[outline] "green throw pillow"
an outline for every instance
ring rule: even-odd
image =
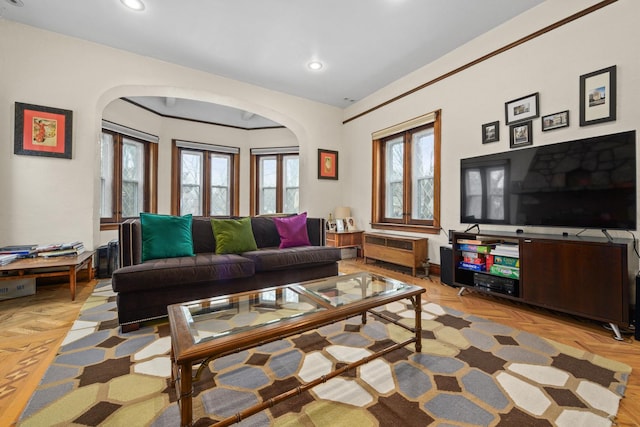
[[[211,219],[214,236],[216,241],[216,254],[237,254],[249,251],[257,250],[257,245],[253,233],[250,217],[239,219]]]
[[[178,216],[163,215],[146,213],[140,213],[142,240],[142,262],[153,259],[180,257],[187,256],[194,256],[193,248],[192,229],[192,215]]]

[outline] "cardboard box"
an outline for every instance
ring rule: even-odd
[[[34,295],[36,291],[36,278],[16,278],[14,279],[8,279],[0,280],[0,301],[20,297],[31,295]]]
[[[341,258],[344,259],[352,259],[357,257],[357,248],[341,248]]]

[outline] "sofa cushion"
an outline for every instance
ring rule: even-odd
[[[192,227],[193,249],[194,253],[215,253],[216,243],[212,228],[211,220],[209,217],[205,218],[201,217],[194,217],[192,221]]]
[[[228,254],[232,253],[237,254],[248,251],[257,250],[256,242],[253,234],[250,217],[239,219],[212,219],[211,222],[216,243],[215,254]]]
[[[329,263],[334,263],[341,259],[341,251],[337,248],[322,246],[301,246],[297,247],[287,248],[282,249],[276,248],[267,248],[243,253],[242,256],[254,261],[256,273],[268,271],[294,269]]]
[[[284,248],[302,246],[310,246],[311,244],[308,236],[307,227],[307,213],[305,212],[301,214],[282,218],[273,218],[276,227],[280,238],[280,243],[279,248],[283,249]]]
[[[251,223],[254,236],[258,248],[264,248],[277,247],[280,243],[279,234],[272,217],[262,216],[251,217]]]
[[[146,213],[140,213],[141,226],[142,246],[142,262],[153,259],[193,256],[192,226],[192,214],[181,216],[183,217]]]
[[[182,257],[151,260],[144,263],[120,268],[113,273],[112,284],[114,291],[126,293],[135,291],[157,289],[175,286],[187,286],[191,284],[212,282],[233,279],[250,277],[255,274],[254,263],[249,259],[233,254],[224,255],[206,254],[198,254],[192,257]]]

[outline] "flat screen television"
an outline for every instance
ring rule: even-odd
[[[516,149],[506,152],[470,158],[461,159],[461,223],[472,224],[492,224],[609,229],[636,230],[637,211],[636,200],[636,131],[618,133],[535,147]]]

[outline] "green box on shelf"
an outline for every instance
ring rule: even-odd
[[[490,269],[490,273],[498,276],[510,278],[515,279],[519,279],[519,268],[511,267],[500,265],[493,264]]]
[[[515,267],[518,268],[519,266],[519,258],[508,257],[504,256],[495,255],[494,258],[494,264],[497,264],[503,266]]]

